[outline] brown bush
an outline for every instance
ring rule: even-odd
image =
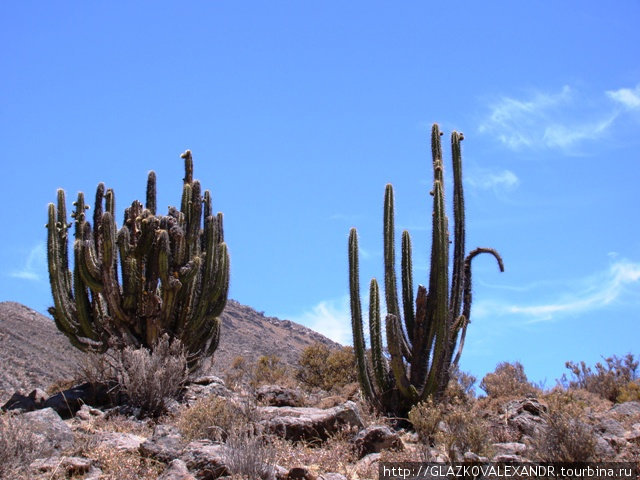
[[[545,414],[546,426],[533,438],[533,445],[534,459],[539,461],[556,462],[599,461],[596,452],[597,436],[587,420],[587,405],[570,391],[556,391],[544,397],[550,410]]]
[[[420,439],[429,445],[442,444],[447,452],[451,461],[458,461],[468,451],[481,455],[489,451],[488,425],[469,404],[455,399],[450,403],[435,403],[431,397],[415,406],[409,411],[409,419]]]
[[[571,372],[572,378],[568,379],[565,373],[561,379],[561,383],[568,388],[580,388],[599,395],[604,398],[614,402],[619,401],[618,398],[621,394],[623,389],[633,382],[638,379],[638,370],[639,362],[635,360],[633,354],[629,353],[624,358],[619,358],[615,355],[604,359],[605,363],[597,362],[593,368],[587,366],[584,360],[578,363],[570,362],[566,362],[565,366]]]
[[[190,407],[181,412],[177,422],[177,426],[187,441],[202,439],[210,439],[214,441],[219,441],[225,438],[233,425],[234,419],[238,412],[234,406],[224,398],[213,396],[209,396],[198,400]]]
[[[357,381],[356,361],[353,347],[348,346],[337,349],[330,349],[327,345],[317,342],[303,349],[300,357],[298,370],[296,374],[296,378],[305,385],[312,388],[319,388],[326,391],[330,391],[335,389],[339,389],[350,383]]]
[[[287,367],[277,355],[264,355],[259,357],[253,370],[252,378],[250,382],[251,386],[256,387],[268,384],[283,384],[289,382],[290,376]]]
[[[249,381],[251,374],[251,369],[245,357],[241,356],[238,356],[233,359],[231,364],[224,374],[225,385],[230,389],[235,390]]]
[[[511,363],[505,362],[500,362],[497,366],[494,372],[486,375],[480,383],[480,388],[486,392],[487,396],[495,398],[532,395],[536,395],[541,392],[529,382],[524,371],[524,367],[518,362]]]

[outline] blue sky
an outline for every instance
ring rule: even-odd
[[[480,378],[501,361],[521,361],[530,378],[552,387],[568,360],[598,361],[602,355],[636,353],[640,332],[640,188],[640,3],[622,0],[613,7],[602,2],[394,2],[135,2],[4,2],[0,9],[4,24],[0,32],[0,141],[4,156],[0,187],[2,234],[0,300],[16,300],[44,313],[51,302],[45,261],[46,207],[61,186],[71,199],[81,189],[91,199],[99,181],[115,190],[120,222],[124,207],[143,195],[149,169],[158,174],[159,208],[179,203],[183,170],[180,152],[193,150],[196,177],[213,193],[215,209],[223,211],[232,264],[231,297],[265,313],[297,321],[346,344],[351,341],[348,307],[347,238],[351,226],[358,227],[361,250],[361,283],[382,275],[382,197],[387,181],[395,186],[397,229],[409,228],[413,238],[415,283],[427,283],[431,198],[429,127],[437,121],[448,136],[453,129],[464,132],[463,155],[467,210],[467,249],[488,245],[501,251],[507,270],[501,275],[490,257],[475,260],[474,307],[461,367]]]

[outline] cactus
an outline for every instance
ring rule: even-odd
[[[358,240],[356,228],[350,230],[348,248],[352,328],[360,383],[365,397],[381,411],[404,417],[413,405],[432,396],[437,400],[442,399],[453,369],[459,362],[469,322],[472,298],[471,287],[471,262],[480,253],[492,254],[497,261],[500,271],[504,271],[503,262],[497,251],[489,248],[476,248],[465,257],[465,220],[460,143],[464,136],[454,131],[451,137],[454,188],[453,205],[454,224],[453,261],[449,283],[449,239],[448,220],[445,209],[442,154],[439,127],[434,123],[431,134],[434,179],[432,192],[433,200],[431,263],[428,287],[418,286],[414,307],[411,249],[411,240],[408,232],[403,230],[401,242],[401,289],[402,309],[401,313],[396,283],[394,236],[394,199],[392,186],[388,184],[385,189],[383,233],[384,243],[384,278],[387,313],[385,320],[388,356],[383,352],[379,293],[378,283],[374,277],[370,284],[369,318],[370,338],[370,361],[365,344],[359,289]]]
[[[195,366],[200,359],[213,354],[219,343],[221,315],[226,303],[229,283],[229,255],[224,238],[222,213],[212,215],[211,196],[208,190],[202,196],[200,182],[193,179],[193,163],[191,153],[188,149],[182,156],[185,163],[185,175],[180,210],[170,206],[167,216],[156,215],[156,175],[152,170],[148,176],[145,207],[137,199],[125,210],[123,227],[118,230],[115,221],[115,197],[112,189],[106,189],[102,183],[97,187],[92,226],[87,219],[84,194],[80,192],[74,205],[73,273],[69,270],[68,234],[72,224],[67,222],[64,190],[58,189],[57,208],[52,202],[48,207],[48,266],[54,306],[49,309],[57,326],[69,339],[74,346],[84,351],[104,351],[112,346],[119,348],[127,346],[152,348],[164,333],[180,340],[190,355],[190,365]]]

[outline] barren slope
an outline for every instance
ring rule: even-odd
[[[27,393],[34,388],[46,388],[54,381],[71,377],[82,354],[69,343],[65,336],[58,331],[51,319],[23,305],[13,302],[0,302],[0,402],[5,401],[17,388]],[[220,345],[214,356],[213,374],[221,374],[236,356],[243,356],[252,363],[261,355],[277,354],[286,364],[295,365],[303,348],[317,341],[325,343],[332,347],[339,347],[337,343],[301,325],[285,320],[265,316],[233,300],[229,300],[222,316],[223,322]]]

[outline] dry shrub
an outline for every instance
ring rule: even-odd
[[[441,422],[445,414],[445,405],[434,402],[433,398],[429,397],[424,401],[419,403],[412,408],[409,413],[408,418],[419,437],[423,442],[433,444]]]
[[[117,367],[117,381],[121,391],[127,396],[129,405],[141,409],[142,413],[151,416],[158,416],[166,411],[167,399],[176,399],[188,377],[187,358],[183,345],[176,339],[171,342],[167,334],[159,339],[151,352],[145,348],[135,349],[128,347],[122,351]]]
[[[241,415],[241,408],[223,397],[211,396],[199,399],[190,407],[182,411],[179,416],[177,421],[177,425],[184,437],[189,441],[200,439],[209,439],[215,441],[220,441],[224,439],[238,421]]]
[[[264,355],[259,357],[253,370],[253,377],[250,382],[251,386],[255,388],[261,385],[272,384],[283,384],[288,382],[290,377],[287,367],[277,355]]]
[[[327,345],[317,342],[303,349],[300,357],[299,366],[296,377],[305,385],[312,388],[319,388],[326,391],[334,389],[339,389],[350,383],[357,381],[356,359],[354,354],[353,347],[348,346],[337,349],[330,349]]]
[[[355,464],[358,459],[352,441],[355,432],[351,428],[346,427],[331,435],[324,442],[292,442],[279,438],[272,439],[276,454],[276,463],[287,469],[294,467],[306,466],[312,473],[318,475],[328,472],[340,473],[348,478],[358,478],[353,475],[355,471]],[[375,478],[373,477],[358,477],[362,478]]]
[[[600,460],[596,454],[597,437],[595,432],[588,422],[587,417],[587,405],[570,391],[566,392],[557,390],[545,397],[549,410],[545,415],[546,425],[534,438],[532,446],[535,460],[551,462],[563,462],[596,461]]]
[[[99,447],[88,450],[84,453],[86,457],[91,459],[102,471],[101,480],[149,480],[156,479],[167,466],[153,459],[141,457],[137,452],[127,452],[105,446],[97,446]]]
[[[255,480],[273,478],[273,472],[275,464],[276,452],[274,446],[270,443],[268,438],[256,435],[253,431],[245,429],[237,429],[231,431],[226,441],[224,453],[225,464],[233,476]]]
[[[236,356],[233,360],[229,368],[225,371],[224,376],[225,385],[232,390],[236,390],[246,383],[247,383],[251,375],[251,369],[245,357],[241,356]]]
[[[561,383],[568,388],[580,388],[599,395],[604,398],[614,402],[621,401],[617,398],[622,394],[624,389],[631,383],[638,379],[638,370],[639,362],[635,360],[633,354],[630,353],[621,358],[614,356],[604,359],[605,363],[597,362],[593,368],[587,366],[584,360],[578,363],[570,362],[566,362],[565,366],[571,372],[572,378],[568,379],[565,374],[561,379]]]
[[[529,382],[524,371],[524,367],[518,362],[511,363],[505,362],[500,362],[497,366],[494,372],[486,375],[480,383],[480,388],[486,392],[487,396],[495,398],[521,396],[536,395],[541,392]]]
[[[460,459],[468,450],[480,455],[488,453],[489,448],[489,439],[487,435],[488,425],[468,403],[459,401],[454,399],[451,403],[435,403],[431,397],[415,406],[409,411],[409,419],[420,439],[429,445],[442,444],[453,462]]]
[[[640,401],[640,381],[636,381],[632,382],[629,382],[625,385],[622,386],[616,399],[617,403],[622,403],[630,401]]]
[[[16,476],[36,458],[41,450],[41,440],[31,429],[28,422],[19,415],[15,415],[11,413],[4,413],[0,412],[0,478],[12,478]]]

